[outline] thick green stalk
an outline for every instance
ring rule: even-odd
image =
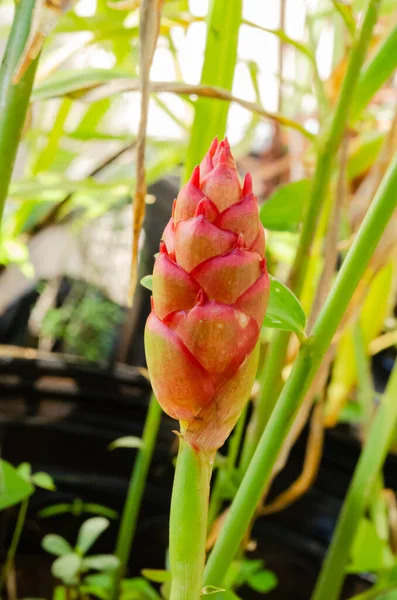
[[[207,531],[207,519],[210,481],[213,457],[195,450],[181,437],[173,487],[170,518],[170,560],[172,581],[170,600],[200,600],[205,557],[205,547]]]
[[[359,76],[360,70],[365,58],[372,32],[377,20],[381,0],[369,0],[365,16],[355,44],[352,50],[335,112],[330,125],[320,141],[318,157],[309,200],[297,251],[289,279],[289,285],[296,295],[300,297],[308,270],[310,255],[310,248],[313,242],[321,212],[326,199],[332,173],[332,164],[342,140],[349,117],[349,110],[353,95]],[[281,331],[276,333],[269,350],[261,384],[261,393],[256,405],[252,419],[252,425],[244,444],[242,467],[246,468],[274,407],[277,396],[274,391],[281,378],[281,373],[285,360],[289,337],[287,333]]]
[[[372,494],[376,480],[382,467],[393,439],[397,423],[397,365],[395,365],[384,396],[369,432],[368,438],[357,465],[343,505],[326,559],[324,563],[312,597],[313,600],[337,600],[340,595],[352,543],[362,517]]]
[[[334,285],[321,311],[313,330],[313,335],[301,348],[291,373],[285,385],[234,500],[219,537],[209,558],[205,573],[205,584],[220,586],[227,570],[237,551],[263,492],[270,479],[273,468],[284,441],[293,423],[294,418],[320,365],[357,286],[365,270],[387,224],[397,206],[397,153],[380,186],[369,210],[339,272]]]
[[[14,19],[0,71],[0,224],[14,165],[20,139],[24,125],[38,60],[33,62],[20,82],[16,86],[11,82],[29,34],[32,13],[36,0],[21,0],[17,5]]]
[[[203,68],[200,83],[204,85],[213,85],[231,91],[233,82],[236,62],[239,31],[242,18],[242,0],[211,0],[208,12],[207,23],[207,34]],[[198,98],[195,103],[195,115],[191,130],[190,140],[186,158],[183,178],[185,182],[190,176],[193,169],[201,161],[216,134],[221,139],[225,136],[228,112],[230,103],[210,98]]]
[[[240,467],[243,473],[245,472],[257,446],[258,442],[269,419],[281,390],[282,384],[281,373],[283,368],[289,340],[289,332],[280,331],[276,332],[269,346],[262,371],[259,378],[260,386],[260,394],[254,405],[254,411],[249,424],[244,441]]]
[[[120,562],[120,566],[113,576],[112,584],[111,599],[116,600],[119,596],[119,590],[120,582],[125,572],[130,554],[133,539],[139,514],[143,494],[149,467],[151,462],[160,424],[162,412],[161,408],[153,394],[150,400],[142,437],[142,444],[138,451],[131,476],[126,500],[119,530],[115,553]]]

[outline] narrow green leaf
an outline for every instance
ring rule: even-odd
[[[265,318],[262,326],[294,332],[300,337],[304,336],[306,321],[306,316],[296,296],[282,283],[272,276],[270,276],[270,293],[268,306]]]
[[[103,517],[93,517],[84,522],[80,528],[78,535],[77,542],[76,546],[83,555],[88,551],[95,542],[100,535],[108,528],[109,524],[109,520]]]
[[[127,436],[116,439],[108,446],[109,450],[113,450],[117,448],[138,448],[142,447],[142,439],[135,436]]]
[[[204,61],[201,77],[201,84],[218,86],[230,91],[232,87],[237,57],[238,35],[242,17],[242,0],[211,0],[207,22],[207,34]],[[195,104],[195,115],[191,132],[190,142],[186,158],[184,176],[185,180],[189,177],[194,167],[199,164],[208,149],[213,139],[217,134],[221,139],[225,134],[229,103],[211,99],[199,98]]]
[[[72,584],[76,582],[76,577],[79,572],[82,562],[82,558],[78,554],[74,553],[69,553],[71,554],[66,554],[56,559],[52,565],[51,572],[54,577],[59,579],[66,584]]]
[[[144,577],[150,581],[158,583],[163,583],[171,581],[171,575],[170,571],[163,570],[157,569],[143,569],[141,572]]]
[[[73,553],[73,549],[69,543],[62,536],[55,534],[47,534],[43,539],[41,544],[42,548],[48,552],[57,556],[61,556]]]
[[[360,75],[350,111],[350,122],[353,123],[359,118],[361,113],[384,83],[392,76],[397,66],[397,23],[380,44],[370,59],[364,66]]]
[[[34,490],[32,484],[24,479],[11,464],[4,460],[0,460],[0,511],[21,502],[30,496]]]
[[[143,277],[140,282],[143,287],[151,291],[152,291],[152,282],[153,276],[151,275],[147,275]]]
[[[119,559],[116,556],[108,554],[110,555],[101,555],[91,556],[83,559],[82,564],[82,568],[85,570],[89,570],[91,569],[99,571],[113,571],[118,568],[120,563]]]
[[[32,476],[31,480],[33,484],[37,486],[47,490],[53,491],[57,490],[53,480],[51,476],[44,472],[37,472]]]
[[[295,232],[298,231],[302,219],[304,207],[309,197],[311,188],[311,182],[307,178],[278,187],[275,191],[263,205],[260,210],[260,215],[261,221],[265,228],[270,230]]]
[[[84,68],[86,69],[64,70],[54,74],[35,86],[31,98],[32,102],[45,100],[49,98],[74,94],[78,95],[111,80],[129,77],[126,73],[116,69]]]

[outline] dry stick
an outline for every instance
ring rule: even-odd
[[[150,78],[150,70],[159,34],[161,11],[163,0],[142,0],[140,11],[140,26],[139,30],[140,50],[139,71],[140,69],[139,86],[141,94],[141,111],[136,146],[137,150],[136,173],[136,188],[133,206],[132,256],[128,297],[128,303],[131,307],[137,280],[137,269],[138,261],[139,239],[145,213],[146,184],[145,167],[145,157],[146,137],[150,92],[149,88]]]
[[[287,118],[280,114],[267,111],[259,104],[245,100],[234,95],[228,91],[216,86],[202,85],[194,85],[181,82],[150,82],[148,90],[152,93],[174,93],[180,95],[193,95],[223,100],[229,102],[234,102],[251,112],[256,113],[265,118],[276,122],[283,126],[291,128],[301,132],[305,137],[311,141],[315,141],[316,137],[301,125],[297,122]],[[139,81],[135,79],[129,79],[118,79],[102,84],[91,85],[85,93],[81,89],[79,98],[80,100],[90,102],[105,98],[112,94],[122,92],[134,92],[139,91]],[[55,93],[48,97],[58,97],[59,93]]]
[[[395,491],[391,489],[383,489],[382,494],[384,497],[387,506],[388,512],[388,518],[389,532],[390,544],[393,552],[396,556],[397,550],[397,503]]]
[[[321,399],[317,404],[313,410],[303,469],[300,475],[292,485],[269,504],[264,506],[260,511],[261,516],[275,513],[285,509],[299,499],[312,485],[317,475],[321,460],[322,454],[324,437],[323,416],[323,395]]]
[[[279,82],[277,103],[277,107],[278,111],[281,111],[282,107],[283,91],[282,87],[283,85],[282,81],[284,61],[284,54],[285,44],[283,39],[279,38],[278,68],[279,78]],[[279,26],[281,31],[284,31],[285,27],[286,1],[287,0],[280,0],[280,13],[279,11],[280,19],[280,24]]]

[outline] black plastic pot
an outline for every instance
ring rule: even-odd
[[[107,446],[112,440],[123,435],[141,435],[149,393],[148,383],[136,369],[126,367],[110,371],[101,370],[83,362],[65,362],[57,355],[44,359],[0,358],[0,439],[3,449],[3,457],[15,464],[29,459],[35,470],[45,470],[55,477],[57,492],[38,491],[32,496],[27,524],[21,544],[17,566],[20,570],[21,597],[50,597],[51,579],[48,575],[50,560],[40,548],[41,539],[47,532],[58,532],[73,543],[80,523],[90,515],[63,515],[40,519],[36,514],[46,507],[58,502],[72,502],[76,497],[85,502],[96,502],[121,512],[136,451],[122,448],[109,453]],[[320,473],[311,491],[295,504],[281,513],[259,519],[252,534],[258,546],[252,557],[264,558],[268,568],[275,570],[280,582],[278,588],[268,595],[269,600],[308,599],[328,544],[359,453],[359,444],[343,429],[327,432]],[[142,567],[163,568],[168,539],[168,514],[173,475],[172,458],[175,447],[172,421],[165,417],[162,423],[146,489],[130,564],[130,574],[137,575]],[[275,481],[273,495],[284,489],[298,476],[303,462],[306,431],[297,444],[285,469]],[[113,549],[118,521],[113,521],[110,528],[97,543],[94,551],[107,552]],[[395,457],[390,457],[385,468],[386,484],[397,488],[397,462]],[[12,529],[15,512],[2,513],[3,552]],[[365,581],[350,577],[347,583],[346,598],[364,587]],[[242,591],[242,597],[249,600],[261,597],[247,589]]]

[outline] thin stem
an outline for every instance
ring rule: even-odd
[[[331,124],[319,144],[319,152],[312,184],[311,193],[308,204],[298,247],[289,278],[289,286],[299,298],[300,297],[308,270],[310,259],[310,248],[313,242],[321,212],[326,199],[332,173],[332,167],[334,158],[342,141],[349,117],[349,108],[353,98],[353,94],[379,12],[380,0],[369,0],[365,15],[358,38],[352,50],[346,72],[338,102]],[[277,396],[274,392],[274,384],[281,380],[281,374],[288,345],[289,334],[284,332],[277,332],[269,349],[267,360],[269,364],[265,366],[261,388],[261,394],[256,406],[252,420],[252,430],[248,433],[243,454],[242,467],[246,468],[274,407]]]
[[[153,394],[150,400],[142,437],[142,444],[138,451],[131,476],[126,500],[122,516],[115,552],[120,561],[120,567],[115,573],[113,579],[111,596],[114,600],[118,599],[120,582],[126,570],[141,505],[144,488],[149,468],[151,462],[161,420],[162,410]]]
[[[273,468],[284,441],[293,423],[294,418],[321,363],[354,292],[397,205],[397,196],[395,192],[397,185],[397,153],[381,184],[351,248],[338,274],[334,285],[324,305],[313,330],[313,336],[301,348],[297,359],[264,432],[231,507],[222,530],[208,561],[205,574],[205,583],[219,586],[238,548],[264,490],[270,479]]]
[[[306,214],[300,239],[290,278],[290,285],[298,297],[301,292],[310,256],[309,250],[314,238],[318,221],[330,182],[334,157],[340,145],[349,117],[349,111],[354,92],[372,35],[373,29],[377,21],[381,0],[369,0],[367,8],[358,38],[353,46],[332,122],[320,142],[319,154],[313,179],[310,199],[306,210]]]
[[[193,449],[181,436],[173,488],[170,518],[170,560],[172,580],[170,600],[200,600],[205,557],[205,549],[207,529],[207,518],[210,481],[213,457]]]
[[[371,427],[365,447],[360,456],[342,508],[327,556],[322,568],[312,599],[317,600],[338,600],[344,579],[346,565],[349,557],[351,545],[366,507],[371,497],[376,480],[382,467],[393,438],[397,421],[397,366],[395,366],[392,373],[385,395]]]
[[[15,161],[19,143],[26,117],[29,101],[38,60],[33,61],[22,80],[16,85],[11,82],[29,34],[32,13],[36,0],[21,0],[16,6],[16,10],[0,72],[0,201],[0,224]]]
[[[26,499],[21,503],[19,511],[16,524],[10,546],[8,550],[6,560],[2,569],[0,580],[0,594],[3,586],[6,582],[9,571],[14,561],[20,539],[23,529],[26,517],[29,501],[30,500]]]

